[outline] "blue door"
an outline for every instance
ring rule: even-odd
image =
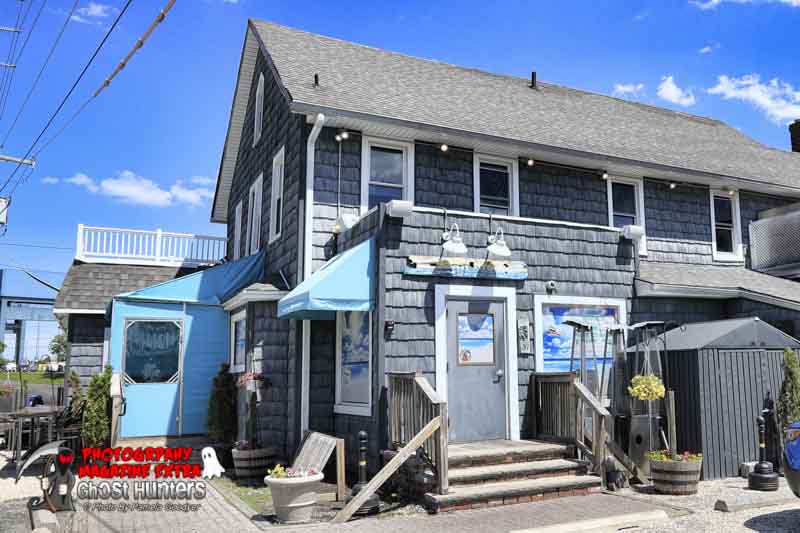
[[[122,359],[122,375],[124,382],[124,396],[126,400],[126,413],[121,422],[121,437],[168,436],[180,434],[180,398],[183,356],[183,320],[142,318],[125,320]]]

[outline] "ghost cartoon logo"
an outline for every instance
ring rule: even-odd
[[[202,478],[211,479],[215,477],[221,477],[225,469],[219,462],[214,449],[211,447],[204,447],[201,452],[203,463]]]
[[[74,461],[74,453],[70,448],[63,446],[63,440],[43,445],[32,453],[22,466],[17,474],[15,483],[19,481],[22,475],[29,466],[42,457],[46,457],[43,470],[39,480],[43,493],[43,498],[33,498],[27,503],[30,510],[48,509],[53,512],[68,510],[75,511],[72,499],[72,490],[76,481],[71,467]]]

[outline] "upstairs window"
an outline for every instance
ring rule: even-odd
[[[387,141],[364,138],[362,142],[362,207],[363,213],[380,204],[395,200],[410,200],[413,196],[413,144],[392,141]]]
[[[518,172],[516,161],[484,156],[476,155],[474,161],[474,179],[475,201],[474,211],[488,214],[518,216],[517,186]]]
[[[254,128],[253,135],[253,146],[255,146],[260,140],[263,128],[264,104],[264,77],[261,73],[259,77],[255,99],[255,104],[253,128]]]
[[[273,159],[270,207],[270,232],[269,243],[273,242],[280,237],[282,229],[283,201],[285,167],[284,169],[285,148],[282,147]]]
[[[248,234],[249,254],[256,253],[260,247],[261,223],[263,183],[263,173],[255,181],[250,188],[249,195]]]
[[[607,182],[608,208],[609,226],[621,229],[629,225],[635,225],[645,227],[643,184],[643,180],[634,178],[608,177]],[[646,237],[641,243],[639,251],[640,255],[647,255]]]
[[[239,201],[235,209],[234,220],[234,230],[233,253],[233,260],[236,260],[240,258],[241,250],[242,216],[243,210],[242,201]]]
[[[711,190],[712,245],[714,260],[723,261],[743,261],[741,232],[739,218],[739,200],[738,193],[726,191],[715,191]]]

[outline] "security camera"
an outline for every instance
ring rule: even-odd
[[[545,283],[545,287],[548,292],[555,292],[557,288],[557,284],[555,280],[550,280]]]

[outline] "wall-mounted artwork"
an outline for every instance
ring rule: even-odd
[[[487,313],[466,313],[458,315],[458,365],[495,365],[495,326],[494,315]]]
[[[340,319],[340,342],[341,358],[339,382],[339,403],[369,403],[370,385],[369,365],[370,361],[370,314],[366,312],[342,312]]]
[[[537,359],[537,372],[565,372],[570,370],[570,361],[574,329],[564,322],[568,320],[574,320],[590,325],[592,329],[594,344],[594,353],[590,337],[587,333],[586,352],[589,370],[594,368],[593,353],[597,355],[597,366],[603,366],[604,344],[607,327],[626,323],[626,310],[624,300],[574,297],[535,296],[535,336]],[[613,363],[609,346],[609,357],[604,361],[608,370]],[[579,353],[576,349],[574,370],[579,370]]]

